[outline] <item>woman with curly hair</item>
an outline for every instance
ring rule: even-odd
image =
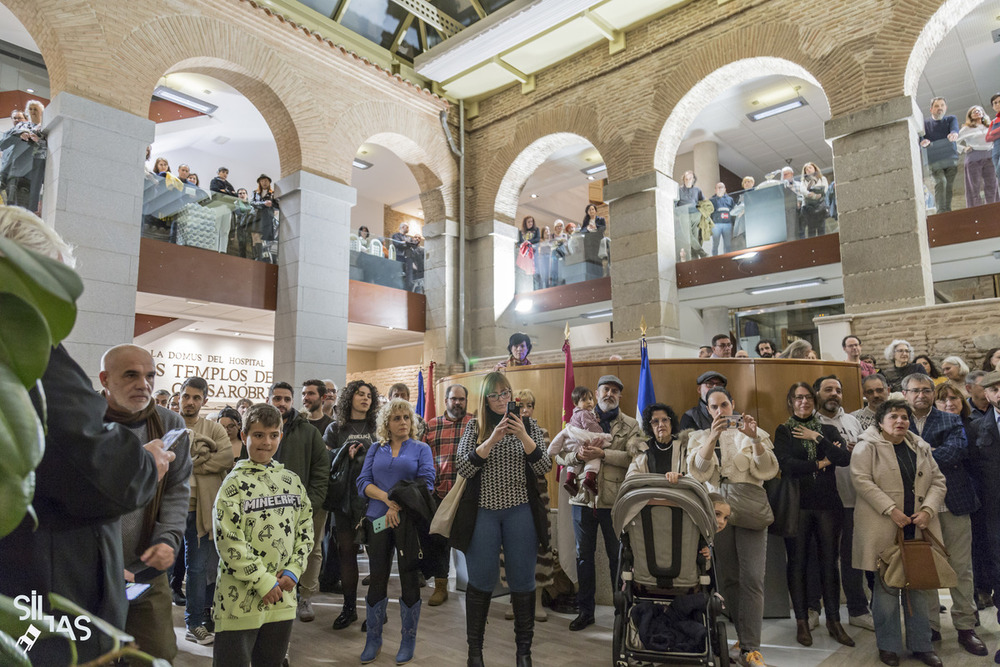
[[[948,380],[939,370],[931,358],[925,354],[915,356],[914,363],[922,367],[925,374],[932,378],[935,386],[942,384]]]
[[[337,419],[327,427],[323,439],[333,455],[328,491],[324,508],[333,514],[340,565],[340,574],[344,598],[342,611],[333,624],[333,630],[344,629],[357,620],[356,604],[358,579],[356,528],[363,518],[366,502],[356,491],[356,482],[361,472],[368,449],[376,439],[376,418],[379,408],[379,395],[375,386],[363,380],[353,380],[339,393],[336,412]]]

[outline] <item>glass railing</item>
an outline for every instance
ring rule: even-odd
[[[173,178],[147,174],[144,183],[142,234],[145,237],[271,263],[277,263],[280,210],[276,200],[271,206],[208,190]]]
[[[611,256],[611,238],[598,232],[575,232],[560,239],[542,241],[536,244],[525,242],[515,248],[515,289],[518,294],[556,286],[577,283],[609,276]]]
[[[997,179],[996,168],[992,160],[992,148],[985,150],[984,133],[971,133],[963,127],[958,142],[952,142],[945,139],[930,142],[925,146],[921,140],[923,194],[928,215],[974,207],[1000,202],[1000,190]]]
[[[766,245],[818,236],[837,232],[835,184],[804,186],[799,180],[785,181],[770,179],[752,189],[727,194],[731,202],[720,198],[706,199],[712,206],[702,203],[701,207],[688,203],[678,203],[675,207],[675,224],[677,261],[681,262],[740,251]]]
[[[350,237],[350,279],[424,294],[424,268],[426,257],[425,249],[420,245],[422,238],[418,236],[406,236],[398,234],[388,238],[378,237],[361,237],[352,233]]]

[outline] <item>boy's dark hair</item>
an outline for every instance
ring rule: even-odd
[[[268,393],[268,397],[273,397],[275,390],[280,389],[288,390],[294,398],[294,389],[289,383],[281,381],[273,383],[269,388]]]
[[[818,395],[818,394],[823,382],[827,380],[836,380],[843,388],[843,384],[836,375],[830,374],[832,375],[823,376],[815,380],[812,386],[813,393]]]
[[[260,423],[263,427],[281,429],[282,427],[282,420],[281,413],[274,407],[266,403],[258,403],[251,406],[247,411],[244,418],[242,426],[242,433],[247,436],[253,423]]]
[[[184,381],[181,387],[182,394],[186,388],[190,387],[201,392],[204,398],[208,399],[208,385],[207,381],[200,377],[196,376],[191,376]]]
[[[316,387],[318,394],[320,398],[324,397],[327,390],[326,386],[324,381],[317,379],[309,379],[303,382],[303,387],[312,386]]]
[[[712,492],[708,494],[708,495],[713,505],[717,504],[721,504],[730,505],[729,501],[725,497],[718,493]]]
[[[571,393],[571,399],[574,406],[581,400],[588,396],[594,397],[594,392],[589,387],[583,386],[576,386]]]

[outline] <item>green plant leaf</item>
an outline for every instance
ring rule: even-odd
[[[34,473],[32,472],[22,479],[15,476],[5,474],[0,477],[0,508],[4,508],[0,515],[0,537],[8,535],[20,524],[28,510],[34,491]]]
[[[24,273],[40,287],[65,301],[74,301],[82,294],[83,288],[82,282],[77,274],[71,269],[61,262],[24,248],[15,242],[5,238],[0,238],[0,251],[5,255]]]
[[[44,433],[28,392],[14,373],[6,365],[0,364],[0,395],[3,399],[0,403],[0,479],[5,479],[9,476],[16,477],[19,482],[38,465],[44,452]]]
[[[0,363],[8,366],[20,380],[26,389],[34,387],[38,379],[43,375],[48,362],[51,349],[50,343],[51,337],[49,327],[38,310],[29,303],[14,295],[0,293],[0,319],[5,323],[0,329]]]
[[[49,598],[50,604],[52,609],[61,611],[78,616],[84,616],[88,618],[92,626],[118,642],[120,646],[134,641],[134,637],[122,630],[118,629],[103,619],[89,612],[70,600],[54,592],[49,592]]]
[[[56,344],[66,337],[72,329],[76,316],[76,308],[75,301],[47,291],[39,286],[8,257],[0,256],[0,292],[13,294],[34,305],[45,318],[53,334],[52,345]],[[60,264],[63,269],[70,270]]]
[[[31,663],[25,652],[18,646],[16,640],[5,633],[0,632],[0,664],[12,667],[31,667]]]

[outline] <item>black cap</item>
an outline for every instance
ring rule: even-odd
[[[699,385],[707,381],[712,378],[717,378],[721,381],[723,386],[727,386],[728,382],[727,378],[719,372],[713,371],[707,371],[698,376],[698,377],[695,383]]]

